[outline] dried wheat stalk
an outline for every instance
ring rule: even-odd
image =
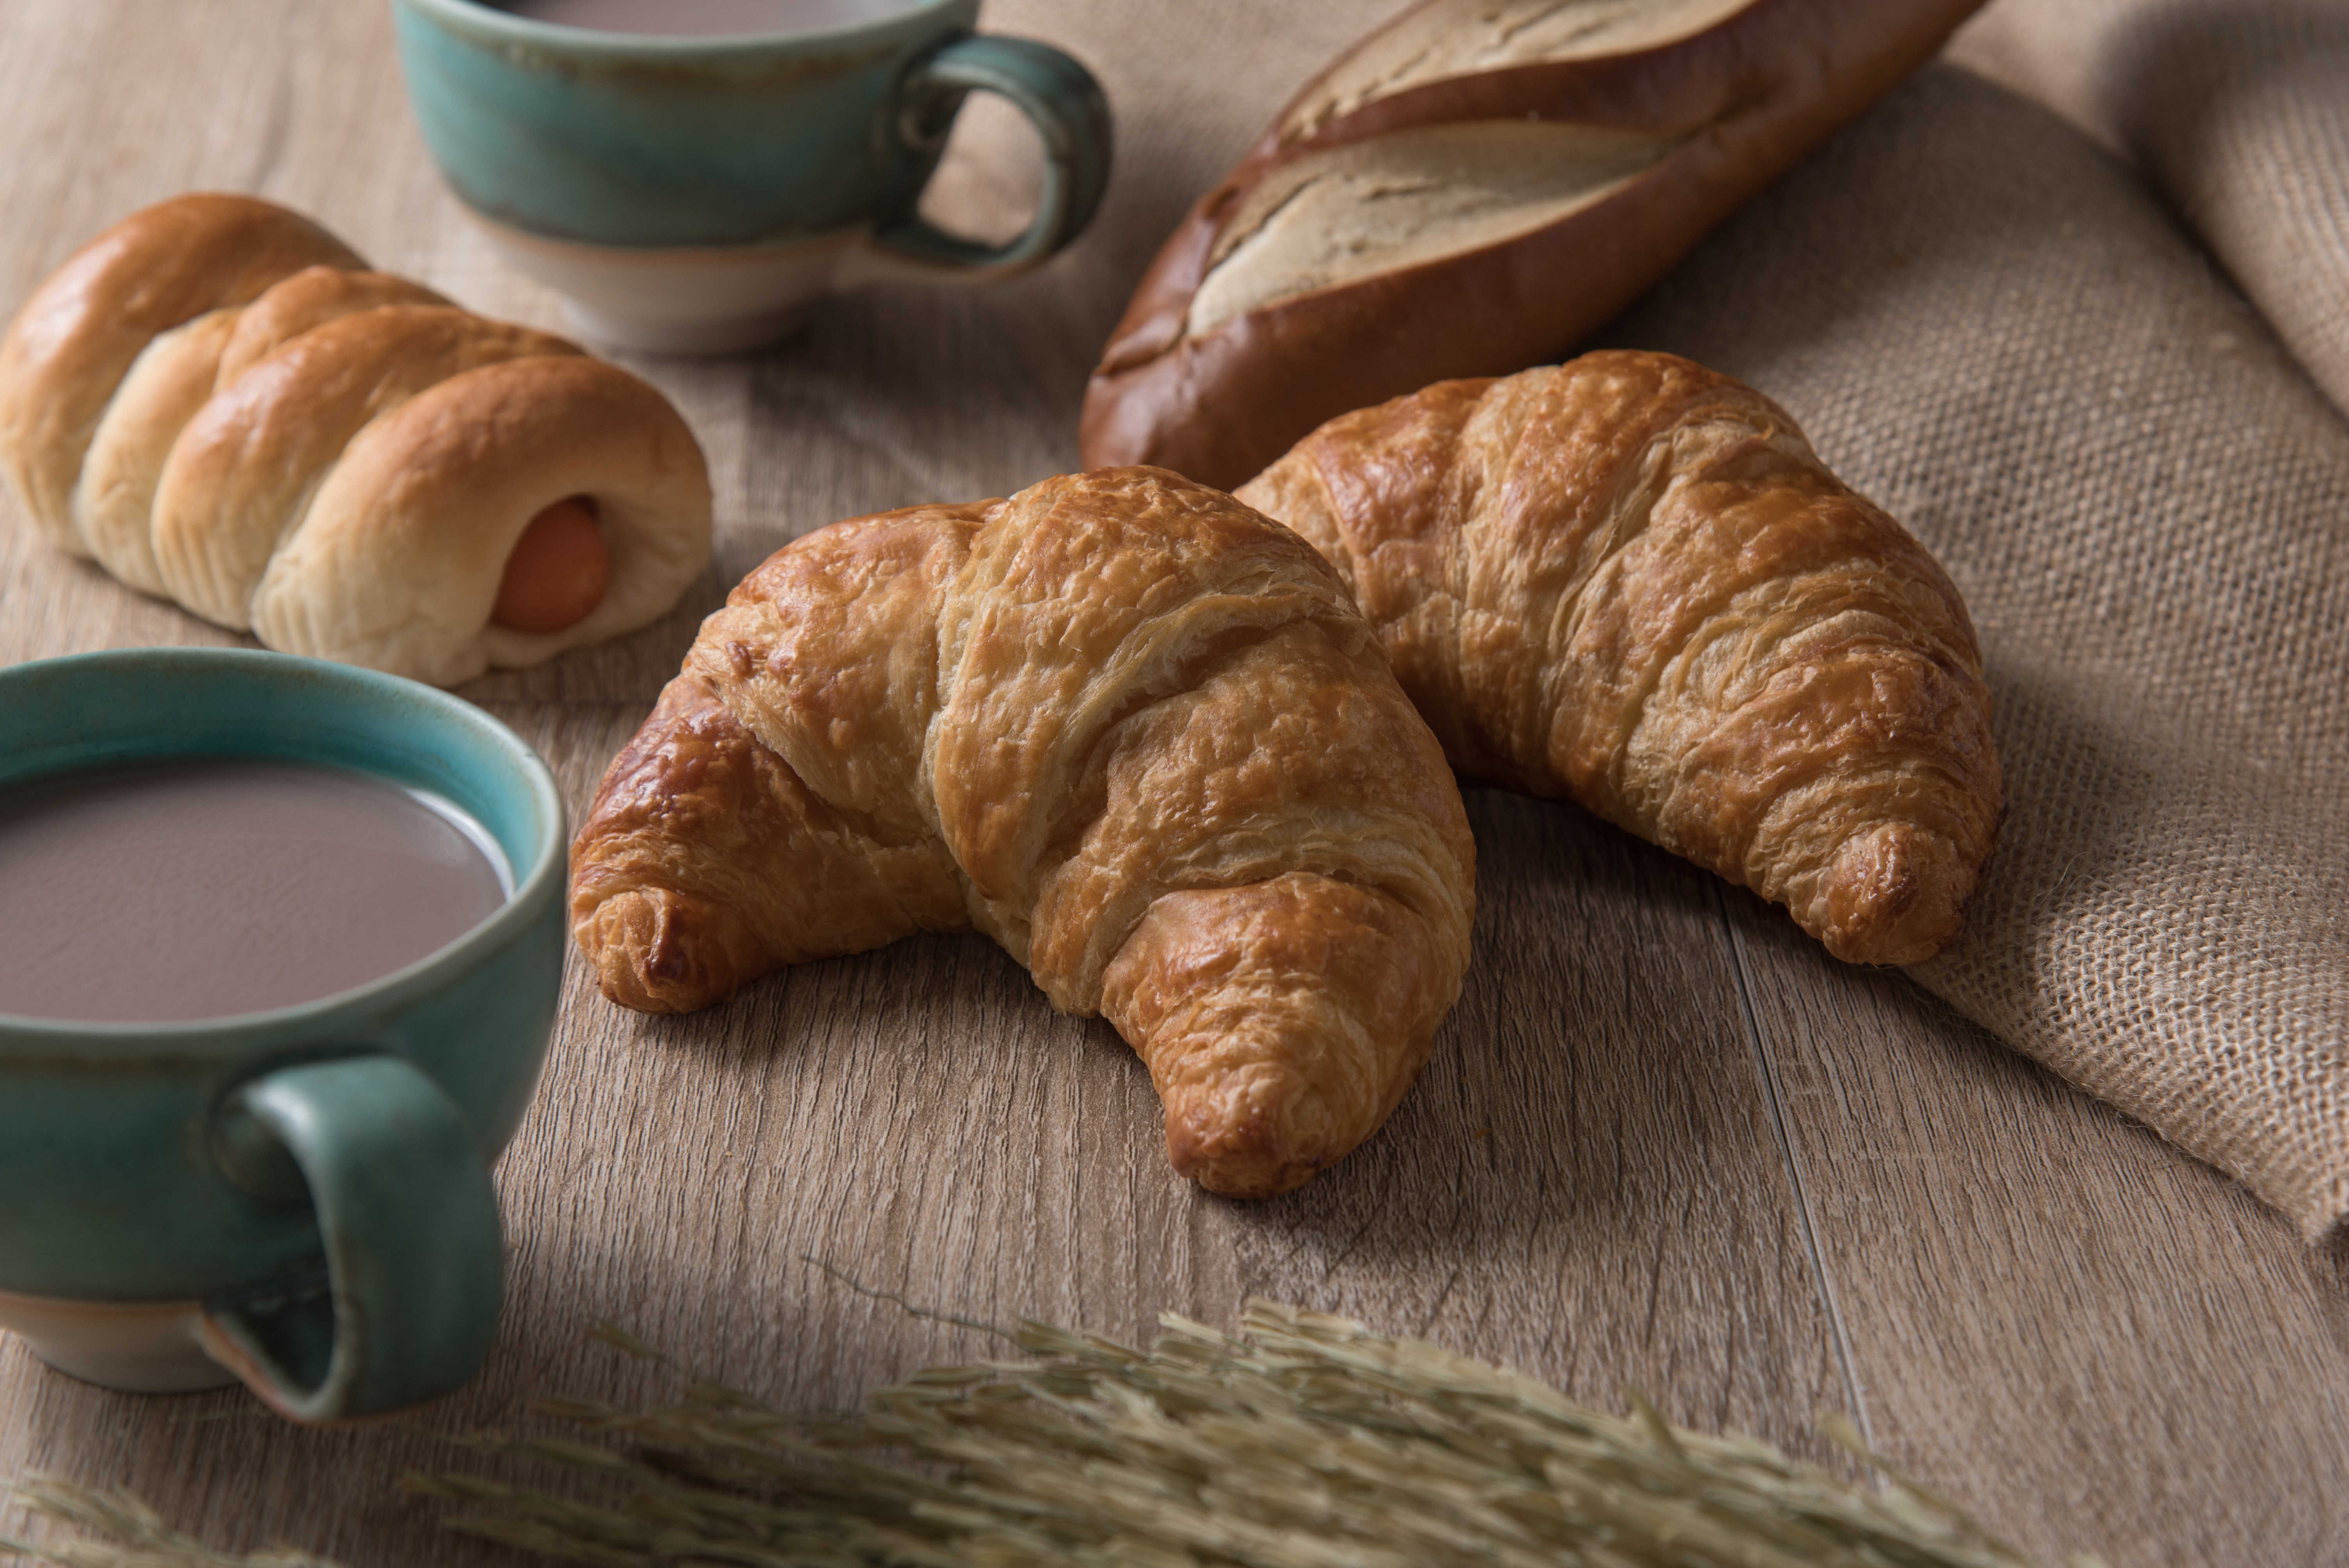
[[[472,1442],[476,1449],[548,1461],[603,1480],[612,1503],[460,1473],[409,1478],[411,1491],[466,1505],[451,1529],[598,1568],[697,1563],[831,1568],[1424,1568],[1432,1563],[1531,1568],[2028,1568],[1952,1506],[1866,1452],[1849,1422],[1829,1416],[1822,1429],[1885,1477],[1884,1491],[1860,1490],[1751,1438],[1707,1436],[1670,1425],[1642,1398],[1619,1417],[1578,1405],[1542,1384],[1415,1340],[1384,1338],[1349,1320],[1254,1302],[1237,1337],[1173,1315],[1152,1351],[1031,1322],[1013,1337],[1036,1361],[936,1368],[874,1396],[862,1414],[826,1420],[791,1416],[719,1384],[693,1382],[676,1404],[635,1412],[587,1402],[541,1406],[606,1441]],[[308,1559],[227,1559],[184,1543],[132,1504],[129,1532],[86,1514],[76,1521],[134,1543],[114,1556],[48,1554],[47,1560],[90,1568],[312,1568]],[[640,1355],[651,1350],[609,1329],[602,1336]],[[54,1487],[35,1506],[60,1513]]]
[[[10,1490],[35,1512],[104,1539],[36,1544],[0,1536],[0,1553],[12,1552],[25,1557],[67,1568],[338,1568],[328,1561],[281,1549],[244,1557],[212,1552],[195,1540],[167,1527],[144,1503],[125,1492],[97,1492],[53,1478],[36,1477],[15,1484]]]

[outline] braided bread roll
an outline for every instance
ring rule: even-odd
[[[1462,982],[1473,907],[1474,847],[1451,772],[1335,575],[1301,541],[1218,492],[1140,468],[1050,480],[1007,500],[914,509],[833,524],[776,552],[709,619],[652,717],[612,766],[573,848],[573,930],[613,1000],[650,1012],[700,1008],[775,966],[872,948],[918,930],[986,932],[1024,964],[1058,1008],[1108,1017],[1147,1063],[1166,1107],[1166,1146],[1174,1169],[1228,1196],[1264,1196],[1297,1186],[1376,1130],[1414,1077]]]
[[[1839,959],[1881,964],[1920,963],[1954,939],[2004,809],[1987,689],[1973,629],[1954,586],[1917,540],[1825,469],[1785,412],[1742,384],[1668,355],[1607,351],[1499,380],[1457,380],[1327,422],[1237,493],[1302,534],[1338,568],[1393,660],[1397,676],[1461,772],[1540,796],[1567,796],[1620,826],[1782,903]]]
[[[65,544],[84,551],[125,585],[156,596],[180,598],[161,571],[153,543],[155,502],[165,466],[183,429],[217,393],[286,342],[347,315],[391,304],[446,305],[448,302],[429,289],[389,274],[321,264],[289,274],[247,305],[222,305],[154,338],[133,362],[101,417],[80,468]]]
[[[0,343],[0,469],[35,524],[53,544],[78,556],[90,553],[76,521],[74,500],[86,456],[102,417],[133,364],[157,337],[221,308],[243,306],[289,274],[314,265],[358,268],[365,264],[346,245],[308,220],[269,203],[234,196],[200,195],[167,201],[127,219],[77,253],[34,294]]]
[[[138,212],[75,255],[28,300],[0,344],[0,469],[37,528],[62,550],[91,557],[120,581],[277,648],[452,685],[493,665],[519,668],[646,624],[669,608],[709,558],[711,508],[705,464],[688,428],[657,390],[558,338],[460,312],[423,285],[377,272],[305,218],[250,198],[200,193]]]

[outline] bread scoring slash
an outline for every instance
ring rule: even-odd
[[[1424,0],[1360,44],[1299,92],[1238,167],[1193,209],[1155,258],[1103,350],[1084,400],[1081,439],[1086,464],[1153,463],[1225,488],[1238,485],[1325,419],[1452,377],[1504,374],[1557,358],[1653,284],[1708,231],[1930,57],[1982,0]]]

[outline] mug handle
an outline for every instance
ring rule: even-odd
[[[995,248],[949,234],[915,214],[876,231],[856,282],[911,276],[926,283],[992,281],[1031,269],[1064,247],[1093,217],[1107,185],[1112,137],[1109,106],[1101,87],[1082,65],[1057,48],[1029,39],[967,35],[916,64],[901,80],[895,100],[895,133],[917,148],[933,140],[966,92],[992,91],[1009,99],[1027,116],[1041,140],[1044,155],[1043,187],[1037,214],[1024,234]]]
[[[379,1415],[451,1391],[471,1377],[489,1355],[502,1301],[503,1254],[495,1193],[484,1161],[451,1100],[421,1069],[397,1055],[374,1054],[282,1068],[233,1091],[215,1121],[215,1149],[231,1178],[264,1204],[291,1205],[308,1196],[326,1255],[325,1274],[274,1281],[204,1302],[200,1335],[203,1348],[281,1413],[302,1423]]]

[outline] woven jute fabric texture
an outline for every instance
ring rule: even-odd
[[[2180,218],[2246,292],[2337,406],[2349,410],[2349,6],[2341,0],[1999,0],[1965,30],[1951,52],[1954,60],[2045,103],[2134,161]]]
[[[1679,352],[1750,380],[1788,406],[1835,469],[1907,522],[1948,566],[1975,617],[1992,683],[2011,811],[1964,937],[1914,976],[1967,1016],[2250,1185],[2320,1242],[2349,1214],[2349,427],[2134,169],[2044,107],[1946,63],[1901,88],[1714,236],[1607,339]]]
[[[2349,373],[2349,162],[2340,137],[2349,71],[2303,68],[2340,30],[2340,0],[1997,0],[1930,67],[1731,221],[1599,341],[1674,351],[1749,380],[1787,407],[1837,471],[1915,530],[1952,573],[1977,623],[1992,683],[2011,810],[1964,938],[1914,977],[1998,1037],[2240,1179],[2321,1241],[2349,1212],[2349,425],[2312,379]],[[1230,50],[1231,7],[1047,9],[1039,0],[998,0],[989,26],[1049,33],[1101,69],[1119,114],[1121,173],[1094,232],[1034,288],[1034,318],[1062,338],[1110,319],[1185,205],[1219,176],[1294,86],[1392,7],[1352,2],[1261,13],[1246,51]],[[1206,79],[1151,64],[1195,53],[1235,63]]]

